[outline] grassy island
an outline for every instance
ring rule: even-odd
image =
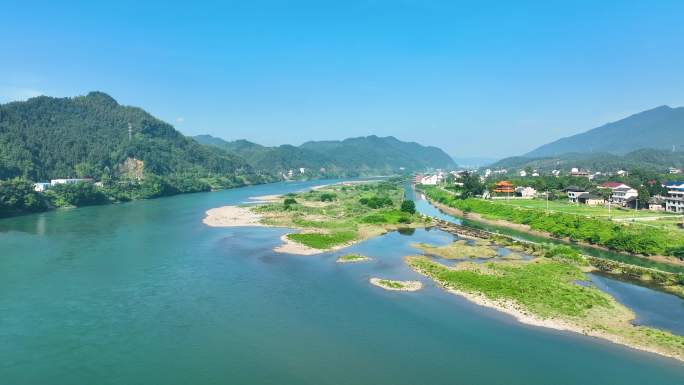
[[[482,258],[492,258],[497,256],[498,254],[490,242],[483,240],[459,240],[444,246],[433,246],[422,243],[412,244],[412,246],[423,251],[424,253],[446,259]]]
[[[447,266],[425,256],[411,256],[406,258],[408,265],[416,271],[432,279],[446,289],[479,304],[511,314],[524,323],[564,330],[568,330],[606,339],[618,343],[679,359],[684,361],[684,337],[650,327],[632,325],[630,321],[634,319],[634,314],[609,295],[594,287],[579,284],[587,279],[585,273],[591,266],[584,260],[557,250],[527,261],[502,259],[480,263],[465,261],[452,266]]]
[[[416,291],[422,289],[422,283],[419,281],[404,281],[392,280],[377,278],[371,278],[369,281],[371,284],[382,288],[386,290],[395,291]]]
[[[324,187],[306,192],[287,194],[280,199],[251,208],[253,212],[261,217],[260,222],[265,225],[295,228],[301,232],[286,235],[286,239],[309,250],[327,251],[343,247],[395,229],[422,227],[432,221],[416,213],[412,205],[404,205],[404,187],[399,179],[378,182],[360,183],[343,183]]]
[[[346,254],[348,255],[343,255],[337,258],[336,262],[341,263],[351,263],[369,261],[370,259],[371,258],[362,255],[356,254]]]

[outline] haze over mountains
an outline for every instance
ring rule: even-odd
[[[672,108],[668,106],[661,106],[656,108],[641,112],[615,122],[606,124],[583,133],[560,139],[542,146],[524,155],[526,157],[541,157],[556,156],[568,153],[606,153],[623,155],[636,150],[647,148],[663,150],[672,150],[673,146],[684,148],[684,107]]]
[[[670,167],[684,167],[684,107],[672,108],[668,106],[660,106],[590,130],[586,132],[558,140],[544,145],[522,156],[505,158],[491,165],[491,167],[528,168],[545,170],[556,169],[563,170],[575,167],[585,168],[597,171],[613,171],[619,169],[632,169],[639,168],[662,171]]]
[[[36,97],[23,102],[14,102],[0,105],[0,179],[23,177],[36,181],[63,177],[88,176],[98,179],[104,176],[118,176],[123,164],[133,159],[140,162],[145,172],[161,176],[178,174],[235,176],[264,175],[279,176],[291,169],[307,168],[311,177],[322,176],[375,175],[433,168],[453,168],[455,164],[448,155],[438,148],[403,142],[393,137],[381,138],[374,136],[347,139],[342,141],[308,142],[300,146],[265,147],[245,140],[230,142],[208,136],[186,137],[172,126],[156,118],[140,108],[121,105],[109,95],[101,92],[92,92],[87,95],[70,98]]]

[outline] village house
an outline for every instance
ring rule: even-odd
[[[515,188],[515,192],[516,196],[524,198],[533,198],[536,196],[537,192],[534,188],[530,187],[526,187],[518,186],[520,187]]]
[[[68,178],[64,179],[52,179],[50,183],[50,186],[54,186],[62,184],[75,184],[83,182],[84,183],[90,183],[94,182],[92,178]]]
[[[49,182],[37,182],[39,183],[34,183],[34,191],[39,192],[43,192],[47,190],[51,185]]]
[[[666,209],[668,212],[679,213],[684,213],[684,183],[678,182],[672,182],[665,185],[668,192],[666,199]]]
[[[638,191],[635,189],[625,185],[612,189],[611,202],[624,206],[629,201],[634,198],[635,200],[638,196]]]
[[[605,199],[595,194],[589,193],[590,192],[585,192],[580,194],[577,197],[578,203],[583,204],[590,206],[600,206],[605,204]]]
[[[420,184],[427,185],[436,185],[442,182],[443,178],[444,177],[438,174],[434,174],[432,175],[424,176],[421,180]]]
[[[659,196],[655,196],[650,198],[647,205],[647,209],[651,211],[665,211],[666,209],[666,201],[664,197]]]
[[[668,170],[669,174],[680,174],[682,173],[682,169],[678,168],[670,167]]]
[[[579,204],[580,202],[580,198],[583,194],[587,194],[589,193],[585,189],[575,186],[569,186],[564,190],[567,194],[569,202]]]

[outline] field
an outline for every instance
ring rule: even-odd
[[[617,208],[614,204],[610,211],[607,207],[599,206],[592,206],[572,204],[566,201],[548,201],[549,211],[592,217],[622,219],[637,218],[652,218],[656,217],[671,218],[678,218],[674,214],[662,212],[656,212],[645,210],[632,210]],[[545,200],[538,199],[516,200],[513,199],[509,200],[497,200],[494,202],[502,204],[521,208],[546,210],[548,204]]]
[[[501,220],[527,226],[532,230],[546,233],[557,238],[603,246],[614,251],[645,255],[674,256],[680,259],[684,257],[684,233],[671,224],[667,227],[667,222],[660,228],[656,219],[647,221],[645,217],[641,217],[641,221],[615,218],[611,221],[601,215],[579,215],[571,210],[583,209],[592,210],[594,214],[599,213],[602,208],[582,208],[556,202],[556,210],[545,211],[545,201],[495,201],[472,198],[461,199],[442,189],[434,187],[423,187],[422,191],[431,199],[447,206],[457,209],[466,214],[474,213],[486,220]],[[664,216],[667,220],[673,216]]]

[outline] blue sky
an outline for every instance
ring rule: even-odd
[[[684,1],[370,1],[253,1],[167,2],[128,1],[48,2],[3,1],[0,14],[0,103],[37,95],[74,96],[96,89],[110,94],[122,104],[139,106],[188,134],[207,133],[229,139],[243,138],[269,145],[377,134],[439,146],[454,156],[503,156],[524,153],[539,145],[659,105],[684,106]]]

